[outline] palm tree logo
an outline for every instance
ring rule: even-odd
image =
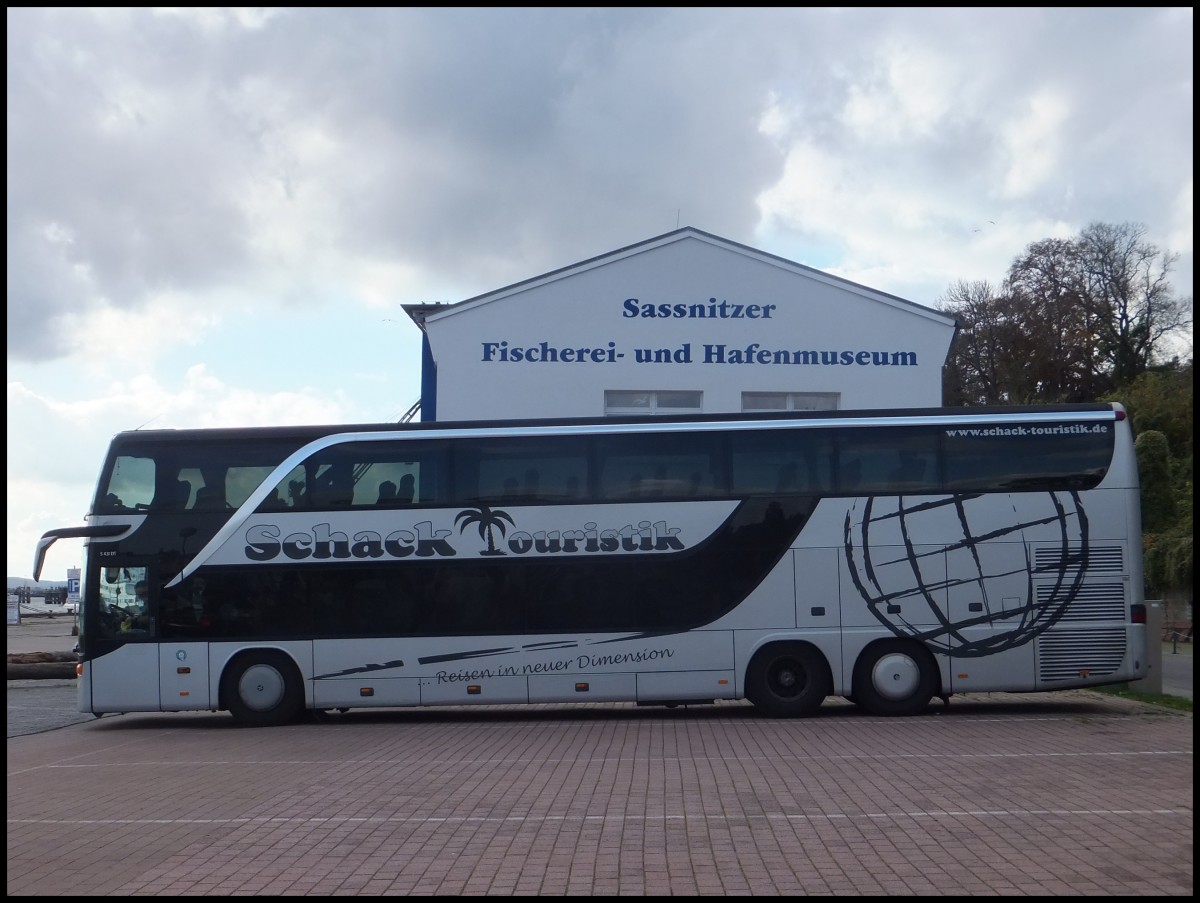
[[[480,537],[486,540],[488,548],[479,554],[486,556],[505,555],[504,550],[496,548],[493,539],[493,531],[497,529],[502,537],[506,534],[507,529],[505,523],[516,525],[508,513],[501,510],[494,510],[484,504],[476,508],[460,511],[455,518],[455,522],[459,524],[460,534],[464,531],[469,524],[477,523]]]

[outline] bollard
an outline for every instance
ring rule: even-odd
[[[1152,695],[1162,695],[1162,661],[1163,651],[1162,632],[1164,625],[1164,610],[1161,600],[1145,600],[1147,618],[1146,627],[1147,646],[1146,651],[1148,670],[1145,678],[1127,683],[1128,688],[1135,692]]]

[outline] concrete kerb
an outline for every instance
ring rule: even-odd
[[[73,655],[61,660],[38,662],[14,662],[11,655],[7,664],[7,677],[8,681],[21,680],[74,680],[77,674],[76,659]]]

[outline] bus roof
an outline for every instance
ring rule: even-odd
[[[507,430],[564,427],[612,427],[624,424],[635,424],[647,427],[698,424],[785,421],[871,421],[913,418],[973,418],[999,416],[1019,418],[1025,416],[1123,411],[1116,403],[1088,403],[1044,405],[903,408],[748,413],[738,412],[680,415],[642,415],[408,422],[358,423],[247,427],[192,428],[124,431],[113,437],[114,444],[157,442],[161,443],[283,438],[306,441],[340,433],[418,432]]]

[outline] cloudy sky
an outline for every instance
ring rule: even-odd
[[[8,576],[30,576],[35,540],[48,528],[82,524],[107,443],[115,432],[137,428],[397,420],[418,397],[420,339],[401,304],[464,299],[689,225],[931,307],[958,280],[1001,282],[1012,259],[1034,240],[1074,236],[1091,222],[1144,224],[1149,242],[1180,256],[1171,280],[1180,296],[1192,296],[1193,9],[981,9],[719,8],[9,9],[8,24]],[[62,541],[51,551],[43,577],[58,581],[82,559],[79,541]]]

